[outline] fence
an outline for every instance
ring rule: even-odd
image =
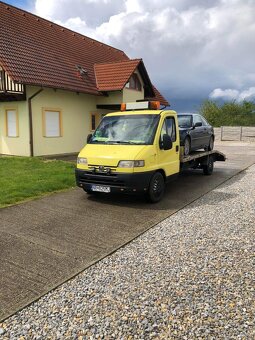
[[[255,141],[255,126],[253,127],[233,126],[221,126],[223,127],[213,129],[215,130],[215,132],[216,140],[227,141]]]

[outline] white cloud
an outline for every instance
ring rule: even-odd
[[[140,13],[142,12],[142,8],[139,3],[139,0],[126,0],[125,3],[126,12],[129,13],[133,13],[135,12]]]
[[[255,67],[255,24],[255,1],[247,0],[108,0],[35,0],[35,12],[39,15],[123,50],[131,57],[142,57],[152,80],[169,100],[174,97],[183,99],[206,98],[214,89],[219,90],[223,88],[238,91],[242,88],[253,88],[255,81],[254,71]],[[225,93],[225,97],[231,97],[234,93]]]
[[[223,90],[220,88],[214,89],[209,95],[211,99],[221,99],[229,101],[236,100],[236,101],[251,100],[255,99],[255,87],[251,87],[246,90],[240,91],[233,89],[227,89]]]
[[[250,100],[251,100],[255,98],[255,87],[250,87],[250,88],[241,92],[239,96],[240,100],[245,100],[243,99]]]
[[[80,17],[81,21],[85,21],[89,27],[94,29],[102,23],[108,21],[111,16],[115,14],[125,10],[125,3],[121,0],[56,0],[35,0],[35,7],[34,12],[38,15],[53,21],[57,20],[62,22],[62,25],[70,19]],[[81,31],[79,32],[84,33],[82,30],[85,27],[81,26]]]

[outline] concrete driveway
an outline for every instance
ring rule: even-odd
[[[217,149],[227,154],[228,159],[226,163],[216,163],[215,173],[211,176],[205,176],[199,171],[193,171],[182,174],[176,181],[169,184],[163,201],[153,205],[145,203],[140,197],[130,196],[88,196],[80,189],[75,189],[65,193],[56,194],[40,199],[0,210],[0,252],[1,256],[0,279],[0,320],[4,319],[30,303],[94,263],[113,252],[151,227],[183,207],[214,188],[255,162],[255,144],[231,142],[225,142],[217,145]]]

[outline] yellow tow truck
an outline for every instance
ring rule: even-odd
[[[165,184],[171,179],[179,174],[182,169],[191,168],[201,168],[206,176],[212,174],[214,161],[225,161],[225,155],[217,151],[196,152],[184,157],[181,151],[177,117],[177,113],[172,110],[160,110],[160,102],[136,102],[121,104],[121,111],[107,114],[102,120],[95,132],[87,137],[87,143],[78,155],[76,171],[76,183],[89,194],[98,193],[144,193],[150,202],[157,202],[161,200],[164,194]]]

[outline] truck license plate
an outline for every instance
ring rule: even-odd
[[[110,187],[106,186],[94,185],[92,185],[91,190],[94,191],[98,192],[109,193],[110,191]]]

